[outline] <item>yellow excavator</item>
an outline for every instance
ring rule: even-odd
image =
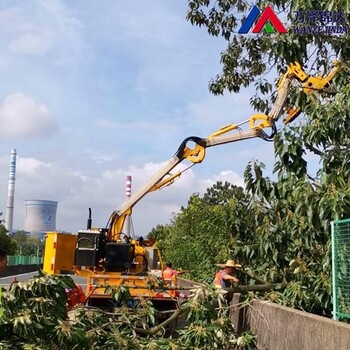
[[[171,184],[181,176],[181,172],[170,173],[178,164],[186,160],[194,165],[204,160],[207,148],[228,143],[254,138],[260,138],[264,140],[272,140],[277,131],[276,124],[283,115],[283,124],[291,123],[301,112],[300,108],[286,105],[289,90],[292,83],[298,85],[306,94],[323,91],[329,91],[330,83],[340,68],[337,63],[327,76],[308,76],[298,62],[289,65],[285,74],[281,76],[277,84],[277,96],[269,114],[260,113],[252,115],[249,119],[237,124],[230,124],[221,128],[205,138],[192,136],[183,140],[176,152],[143,186],[138,189],[117,208],[111,215],[105,228],[91,229],[91,210],[89,216],[87,229],[79,231],[77,235],[62,234],[55,232],[47,232],[44,260],[44,271],[51,274],[63,273],[67,270],[72,271],[77,275],[87,276],[86,295],[90,305],[104,307],[111,299],[110,289],[105,287],[117,288],[121,286],[128,287],[131,298],[148,298],[160,309],[172,309],[176,300],[176,277],[171,281],[162,281],[167,286],[165,290],[160,288],[160,284],[156,282],[162,279],[163,263],[157,247],[146,240],[136,240],[126,236],[122,231],[127,216],[131,215],[133,207],[147,194]],[[247,124],[246,131],[242,128]]]

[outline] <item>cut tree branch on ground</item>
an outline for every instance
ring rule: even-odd
[[[146,329],[138,328],[134,328],[134,330],[138,333],[142,334],[151,335],[152,336],[156,334],[178,318],[180,315],[190,310],[191,307],[190,306],[186,306],[184,307],[179,309],[174,312],[173,315],[160,324],[148,330]]]

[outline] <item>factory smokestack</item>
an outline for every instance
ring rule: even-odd
[[[5,226],[8,232],[8,236],[12,234],[13,224],[14,202],[15,181],[16,167],[16,157],[17,153],[15,148],[11,150],[10,159],[9,177],[8,190],[7,205],[6,209]]]
[[[126,199],[130,198],[131,194],[131,189],[132,177],[128,175],[126,179]]]
[[[123,228],[123,233],[124,233],[129,237],[130,237],[131,219],[132,218],[128,215],[125,220]],[[129,174],[126,178],[126,188],[125,192],[126,198],[127,200],[131,195],[131,188],[132,178]]]

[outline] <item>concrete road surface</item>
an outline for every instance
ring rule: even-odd
[[[0,286],[1,286],[7,289],[10,285],[15,279],[15,277],[17,281],[26,281],[32,277],[38,274],[38,272],[31,272],[29,273],[15,275],[7,277],[0,278]],[[84,290],[85,292],[86,286],[86,278],[81,276],[70,275],[76,284],[80,284],[81,286]]]

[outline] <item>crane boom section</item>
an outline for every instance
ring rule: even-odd
[[[213,133],[206,138],[202,138],[193,136],[186,138],[180,145],[176,153],[142,186],[138,189],[115,210],[111,215],[107,225],[110,231],[110,236],[112,240],[119,240],[126,216],[131,214],[133,206],[136,204],[148,193],[171,184],[181,176],[181,170],[174,174],[170,173],[175,167],[185,159],[194,164],[202,162],[205,157],[205,152],[206,148],[228,143],[235,142],[258,137],[267,140],[272,140],[277,131],[276,124],[286,108],[287,115],[283,121],[286,124],[294,120],[301,112],[300,107],[285,107],[290,86],[293,80],[296,80],[304,91],[308,93],[321,90],[328,88],[331,81],[339,69],[339,64],[325,77],[319,76],[315,77],[307,75],[302,69],[299,63],[294,63],[289,65],[286,73],[282,75],[277,84],[277,97],[268,115],[260,113],[252,115],[249,119],[238,124],[233,123],[223,127]],[[249,130],[241,130],[241,126],[249,123]],[[189,142],[195,143],[193,147],[189,147]]]
[[[112,230],[112,237],[113,235],[113,231],[120,229],[121,230],[123,226],[125,218],[122,220],[123,213],[124,214],[130,215],[131,213],[125,213],[130,209],[144,197],[152,187],[153,187],[171,171],[175,166],[182,161],[175,155],[174,155],[146,182],[143,186],[139,188],[114,211],[111,216],[110,220],[113,225],[111,228]],[[116,219],[120,217],[118,221],[124,221],[119,223],[116,227]],[[117,232],[120,233],[121,231]]]

